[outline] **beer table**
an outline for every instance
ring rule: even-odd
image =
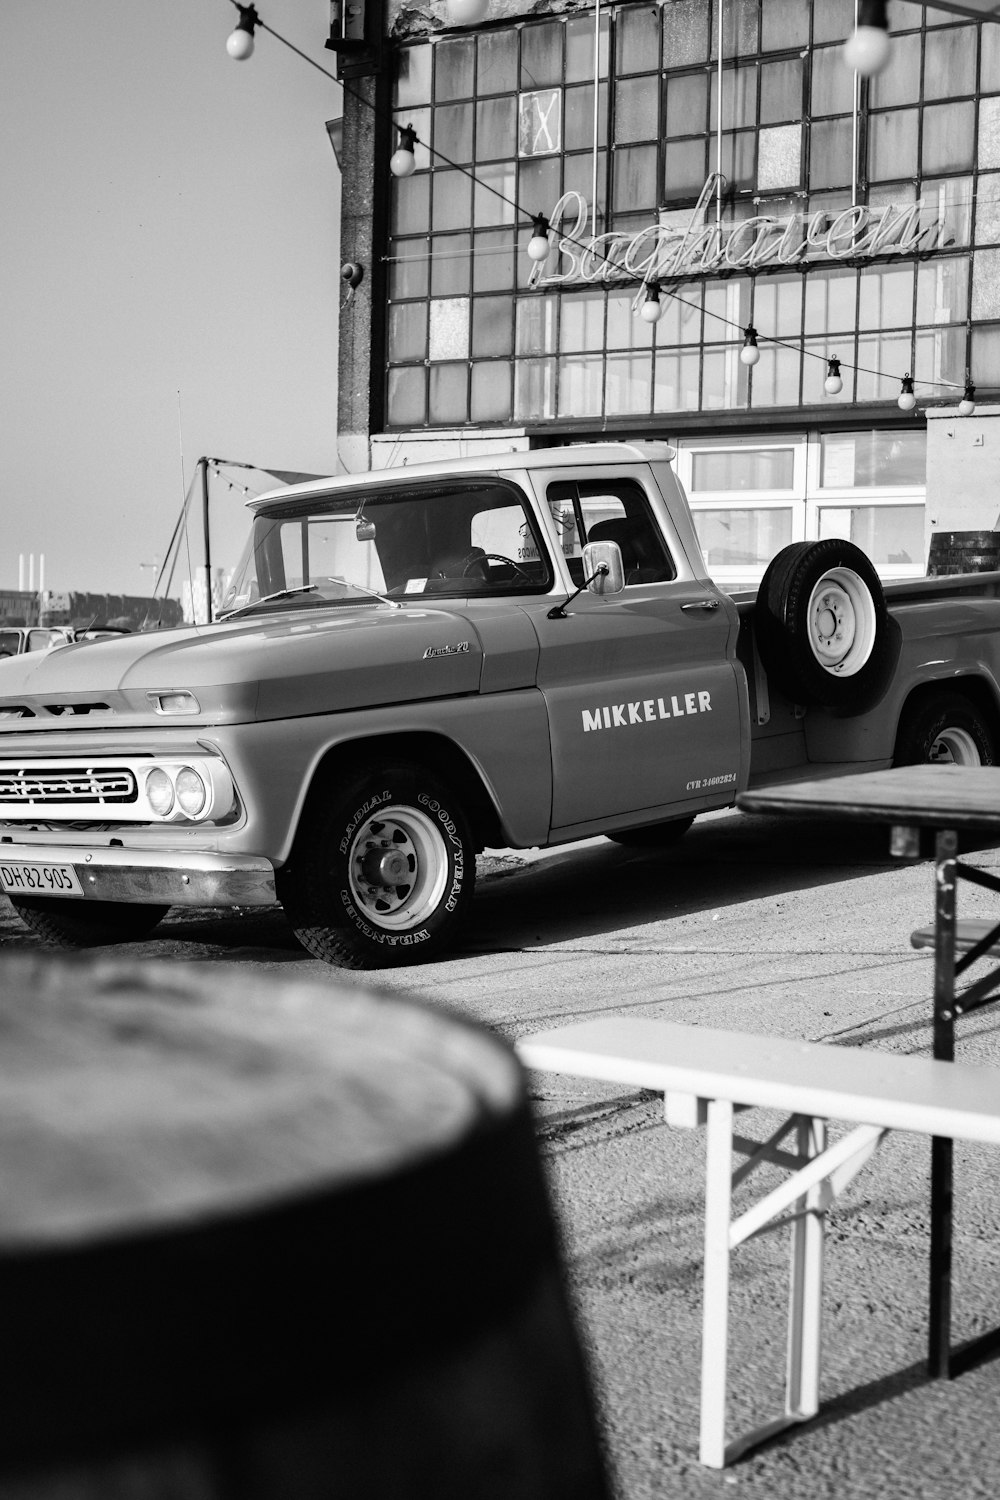
[[[963,832],[1000,838],[1000,768],[918,765],[803,782],[794,782],[743,792],[736,803],[745,812],[821,817],[891,826],[890,853],[901,858],[919,858],[922,830],[934,833],[935,887],[933,1018],[933,1057],[954,1062],[956,1018],[1000,999],[1000,965],[956,994],[956,978],[978,959],[991,954],[1000,940],[1000,903],[995,924],[978,922],[971,939],[957,925],[957,883],[961,879],[1000,894],[1000,878],[958,859],[958,840]],[[931,1222],[928,1363],[932,1378],[956,1376],[1000,1349],[1000,1326],[953,1351],[950,1342],[953,1140],[933,1137],[931,1165]]]

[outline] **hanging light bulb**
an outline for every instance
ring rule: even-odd
[[[526,248],[528,256],[534,261],[540,263],[546,259],[551,248],[549,237],[550,224],[544,215],[538,214],[533,221],[533,231]]]
[[[840,393],[843,388],[843,381],[841,375],[841,364],[838,358],[831,356],[828,360],[828,372],[824,384],[824,388],[827,394],[832,396]]]
[[[743,364],[749,367],[756,365],[760,357],[760,353],[757,342],[757,334],[753,325],[748,325],[745,331],[744,345],[740,352],[740,359]]]
[[[417,142],[416,133],[412,126],[399,126],[399,138],[397,148],[390,158],[389,167],[392,174],[400,178],[406,178],[413,174],[416,166],[414,149]]]
[[[655,324],[661,316],[664,309],[660,299],[660,290],[657,284],[653,283],[647,285],[645,299],[640,310],[640,315],[646,323]]]
[[[453,25],[462,26],[477,24],[486,18],[489,8],[488,0],[448,0],[447,11],[449,20]]]
[[[853,34],[844,44],[843,59],[846,65],[861,76],[872,76],[882,71],[888,62],[891,49],[886,10],[886,0],[861,0],[857,26]]]
[[[964,393],[963,397],[958,406],[958,412],[960,416],[971,416],[975,410],[975,402],[974,397],[976,388],[967,375]]]
[[[902,379],[901,386],[901,391],[897,399],[897,404],[902,411],[911,411],[916,406],[916,400],[913,388],[913,381],[911,376],[908,372]]]
[[[235,60],[245,60],[250,58],[255,50],[254,29],[260,19],[253,5],[245,6],[237,5],[239,16],[236,28],[229,36],[226,44],[228,55]]]

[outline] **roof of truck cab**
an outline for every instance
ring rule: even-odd
[[[582,460],[595,465],[604,464],[672,461],[676,451],[671,445],[661,441],[568,444],[557,447],[492,453],[334,476],[270,490],[247,501],[249,508],[256,508],[271,501],[340,491],[425,478],[526,469],[578,468]]]

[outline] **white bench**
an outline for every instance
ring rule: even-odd
[[[874,1152],[887,1130],[898,1129],[939,1137],[1000,1144],[1000,1074],[994,1069],[849,1047],[797,1041],[637,1018],[607,1017],[537,1033],[518,1042],[516,1051],[529,1069],[588,1077],[664,1093],[666,1122],[677,1125],[707,1124],[705,1239],[700,1435],[699,1454],[702,1464],[720,1469],[755,1445],[792,1424],[808,1420],[818,1412],[824,1212]],[[788,1341],[784,1414],[728,1443],[725,1439],[730,1251],[751,1236],[773,1227],[778,1216],[792,1226]],[[765,1161],[787,1168],[792,1175],[736,1218],[732,1218],[731,1191]],[[734,1110],[757,1106],[786,1111],[789,1119],[765,1142],[750,1140],[733,1133]],[[856,1128],[828,1147],[826,1120],[854,1121]],[[749,1158],[734,1173],[733,1151]],[[781,1144],[794,1131],[794,1150]]]

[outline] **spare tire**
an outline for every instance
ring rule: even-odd
[[[893,630],[879,577],[867,556],[851,542],[831,538],[813,542],[794,543],[781,550],[769,564],[761,583],[754,610],[754,628],[759,654],[770,679],[792,701],[857,713],[873,708],[886,691],[897,654],[897,633]]]

